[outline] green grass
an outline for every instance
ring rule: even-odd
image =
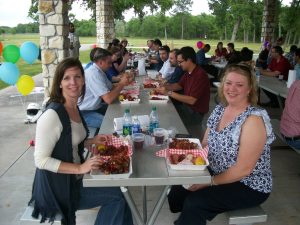
[[[11,44],[16,45],[20,47],[22,43],[27,41],[31,41],[38,45],[39,45],[40,38],[38,34],[17,34],[15,35],[7,34],[0,36],[0,40],[4,46]],[[20,58],[16,64],[20,71],[20,75],[28,75],[33,76],[42,72],[42,67],[40,61],[36,61],[34,64],[30,65],[25,62]],[[162,37],[161,39],[162,43],[169,45],[171,49],[174,48],[180,48],[184,46],[192,46],[197,51],[196,44],[199,39],[190,40],[170,39],[166,41]],[[260,43],[251,43],[235,42],[236,49],[240,50],[241,48],[246,46],[254,51],[254,53],[259,53],[261,45]],[[133,38],[129,37],[127,39],[129,43],[128,50],[131,46],[140,47],[146,47],[147,38]],[[90,62],[89,56],[90,50],[85,51],[80,51],[80,59],[83,64]],[[96,43],[96,37],[80,37],[80,42],[83,44],[92,44]],[[213,55],[215,49],[218,42],[218,40],[200,40],[204,42],[211,45],[211,50],[208,54]],[[0,80],[0,89],[9,86]],[[223,41],[224,46],[230,41]],[[133,51],[140,51],[137,49],[133,49]],[[4,60],[2,59],[0,55],[0,62]],[[123,39],[120,36],[119,39]]]

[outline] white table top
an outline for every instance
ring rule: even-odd
[[[286,81],[280,81],[278,78],[274,77],[267,76],[261,75],[260,78],[259,83],[259,87],[268,91],[278,96],[285,98],[287,97],[288,89],[286,83]]]
[[[121,179],[102,179],[94,178],[88,174],[84,176],[83,182],[84,186],[94,187],[97,186],[142,186],[167,185],[199,183],[210,183],[210,175],[207,169],[203,171],[168,171],[165,160],[166,159],[155,156],[155,152],[167,146],[160,147],[158,146],[148,146],[141,150],[134,151],[133,158],[133,173],[129,178]],[[109,106],[100,129],[99,133],[106,134],[113,133],[114,130],[113,125],[113,119],[117,117],[122,117],[125,109],[129,107],[132,115],[141,115],[150,114],[151,108],[153,104],[150,104],[148,98],[148,90],[144,90],[141,87],[140,96],[141,100],[139,104],[123,105],[117,101],[110,105]],[[157,110],[160,122],[160,127],[168,128],[172,126],[178,130],[178,133],[187,134],[187,131],[176,110],[171,101],[167,103],[159,103],[155,104],[157,106]],[[140,82],[143,78],[142,76],[137,78]]]
[[[224,69],[226,67],[227,63],[227,61],[223,62],[215,62],[213,60],[211,64],[217,68],[220,69]]]

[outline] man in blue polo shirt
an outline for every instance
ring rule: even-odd
[[[124,86],[128,85],[132,81],[132,77],[127,75],[123,76],[118,84],[113,88],[112,83],[108,79],[105,73],[112,65],[111,53],[104,49],[100,48],[95,51],[93,63],[85,72],[85,80],[86,92],[84,98],[79,107],[86,122],[89,127],[100,128],[105,112],[106,112],[107,104],[111,104],[119,95]]]

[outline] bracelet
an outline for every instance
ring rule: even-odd
[[[217,185],[214,180],[214,176],[211,176],[211,181],[210,186],[216,186]]]

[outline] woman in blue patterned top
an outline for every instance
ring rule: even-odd
[[[266,111],[257,107],[256,79],[251,68],[245,64],[234,64],[227,67],[224,74],[219,91],[221,104],[217,105],[207,121],[207,129],[202,142],[202,146],[208,145],[209,149],[208,158],[210,164],[209,169],[212,176],[210,185],[196,184],[190,186],[187,190],[180,186],[173,186],[168,196],[170,208],[172,212],[182,212],[175,225],[205,225],[207,220],[211,220],[218,214],[226,211],[251,207],[259,205],[268,198],[272,188],[272,175],[270,161],[270,145],[275,138],[271,126],[269,117]]]

